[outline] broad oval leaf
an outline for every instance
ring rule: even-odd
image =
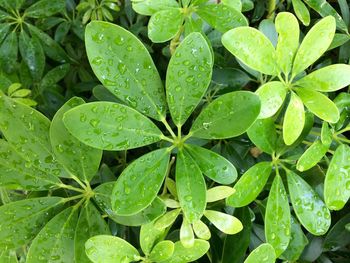
[[[115,184],[112,194],[112,207],[117,215],[132,215],[137,213],[149,206],[156,197],[158,192],[160,189],[166,175],[169,163],[170,152],[167,148],[163,148],[151,152],[140,157],[130,164],[121,174]]]
[[[73,97],[62,106],[56,113],[51,123],[50,130],[50,139],[53,150],[58,161],[62,164],[74,175],[88,183],[98,170],[102,156],[102,151],[88,146],[80,141],[69,133],[63,122],[63,115],[69,110],[77,106],[86,103],[81,98]]]
[[[287,248],[290,241],[291,233],[291,217],[288,198],[280,175],[276,174],[275,178],[272,184],[267,203],[266,207],[265,216],[265,230],[266,242],[272,245],[275,249],[276,257],[279,257],[282,253]]]
[[[276,257],[275,251],[273,247],[269,244],[268,243],[264,243],[262,244],[251,252],[244,262],[245,263],[254,263],[258,262],[271,263],[275,263]]]
[[[278,75],[279,72],[276,61],[276,54],[275,49],[270,40],[262,33],[255,28],[247,27],[239,27],[226,32],[222,37],[222,43],[226,49],[227,49],[235,56],[248,66],[253,69],[268,75]]]
[[[308,67],[323,55],[330,45],[333,39],[335,32],[336,26],[335,19],[329,15],[328,17],[324,18],[312,27],[303,40],[296,54],[294,61],[292,73],[294,77]]]
[[[191,262],[196,260],[202,257],[208,251],[210,246],[209,242],[208,242],[204,240],[195,239],[194,245],[190,248],[186,248],[182,245],[180,241],[179,241],[175,243],[174,252],[172,256],[169,260],[165,261],[167,263],[178,263]]]
[[[288,171],[287,175],[289,192],[294,211],[298,218],[301,224],[312,234],[317,236],[325,234],[328,230],[330,226],[331,220],[330,212],[324,203],[318,195],[307,182],[306,182],[299,176],[292,171]]]
[[[109,263],[124,262],[126,263],[134,261],[138,261],[139,255],[139,251],[126,241],[118,237],[105,235],[99,235],[91,238],[85,243],[85,250],[88,257],[92,262],[97,263],[102,263],[100,262]]]
[[[195,238],[194,239],[194,235],[193,230],[191,224],[186,220],[188,219],[184,218],[183,219],[180,230],[180,241],[183,246],[187,248],[193,247]]]
[[[285,114],[283,122],[283,138],[286,145],[290,145],[294,143],[298,138],[301,134],[303,130],[305,122],[305,115],[304,106],[302,100],[293,92],[292,91],[289,103],[286,111]]]
[[[278,40],[276,50],[277,62],[282,71],[287,75],[288,75],[292,68],[293,60],[299,46],[299,25],[297,20],[293,14],[286,12],[280,12],[276,17],[275,24],[278,35]]]
[[[132,7],[134,11],[142,15],[145,15],[150,16],[159,11],[164,9],[179,7],[179,5],[176,0],[132,0]]]
[[[261,150],[267,153],[271,154],[276,150],[277,134],[274,119],[270,118],[265,118],[267,119],[260,119],[256,120],[254,124],[248,129],[247,133],[250,140]]]
[[[212,210],[206,210],[204,213],[205,217],[215,226],[221,231],[226,234],[235,234],[239,232],[243,229],[243,226],[240,220],[235,217],[228,214]]]
[[[350,65],[342,64],[334,64],[314,71],[311,73],[295,82],[295,86],[296,85],[302,88],[306,88],[315,90],[323,92],[328,92],[335,91],[350,85]]]
[[[215,202],[226,198],[230,196],[235,193],[235,189],[231,187],[227,186],[216,186],[207,190],[207,195],[206,193],[207,198],[206,200],[208,204],[210,202]]]
[[[182,126],[199,103],[206,91],[211,81],[212,70],[213,62],[211,52],[206,40],[201,33],[192,33],[186,37],[176,49],[170,60],[167,71],[166,80],[166,89],[167,101],[172,118],[172,119],[177,126]]]
[[[192,223],[193,230],[196,236],[201,239],[208,240],[210,239],[211,235],[210,229],[209,229],[207,225],[200,220],[199,220]]]
[[[150,20],[148,24],[148,36],[152,42],[157,43],[161,43],[169,40],[175,37],[182,25],[184,20],[184,16],[180,8],[170,8],[163,10],[159,11],[152,15]]]
[[[193,136],[206,139],[222,139],[234,137],[242,134],[252,125],[259,115],[260,109],[260,102],[258,96],[252,92],[242,91],[236,91],[221,96],[208,105],[200,114],[194,122],[191,128],[190,132]]]
[[[193,158],[199,167],[203,174],[207,176],[214,181],[221,184],[231,184],[236,180],[237,176],[237,171],[233,164],[225,158],[218,154],[212,151],[199,146],[186,144],[185,148],[190,154]]]
[[[155,222],[150,222],[150,223],[142,225],[140,231],[140,244],[141,248],[145,255],[149,255],[158,241],[164,239],[167,233],[167,229],[166,228],[162,229],[157,228],[154,223]]]
[[[27,199],[11,203],[1,206],[0,207],[0,249],[15,249],[28,243],[53,216],[61,209],[64,199],[60,197],[39,197],[41,198]]]
[[[297,168],[300,172],[305,171],[315,166],[322,158],[327,152],[329,145],[325,145],[319,140],[317,140],[302,154],[297,163],[296,169]]]
[[[259,162],[246,171],[240,178],[234,186],[236,192],[227,199],[227,204],[234,207],[242,207],[247,205],[253,201],[257,197],[264,187],[267,181],[272,170],[272,166],[270,162]]]
[[[304,3],[300,0],[292,0],[292,3],[294,11],[299,20],[302,22],[304,26],[308,26],[310,23],[310,15],[309,11],[306,7]]]
[[[145,47],[140,40],[131,33],[119,26],[107,22],[93,21],[86,27],[85,36],[86,49],[90,64],[94,72],[103,85],[117,97],[122,100],[130,106],[138,110],[144,114],[155,119],[160,120],[165,116],[166,106],[165,96],[162,83],[159,75],[150,55]]]
[[[279,110],[283,103],[285,99],[287,92],[285,85],[278,81],[273,81],[265,84],[260,87],[256,90],[256,94],[259,96],[261,103],[261,108],[259,116],[259,118],[263,119],[266,118],[273,116]]]
[[[196,163],[189,154],[185,151],[180,151],[178,154],[178,158],[176,164],[176,187],[179,201],[185,217],[190,223],[199,220],[202,216],[206,206],[206,185],[200,169]]]
[[[350,168],[349,164],[350,160],[350,148],[348,145],[342,144],[336,150],[330,163],[327,171],[325,180],[324,185],[324,197],[328,208],[332,210],[338,210],[342,209],[350,197]]]
[[[113,150],[123,150],[135,148],[150,144],[160,140],[162,133],[152,121],[135,110],[125,105],[109,102],[93,102],[78,106],[66,112],[63,117],[63,122],[70,133],[84,143],[90,146],[98,149]]]
[[[321,93],[310,89],[300,88],[296,88],[298,89],[295,89],[298,95],[307,108],[313,113],[320,118],[328,122],[332,123],[336,123],[339,119],[340,116],[339,111],[335,104],[327,97]]]
[[[74,238],[75,230],[78,219],[78,214],[79,210],[74,207],[69,207],[56,216],[48,222],[35,238],[32,243],[28,252],[26,263],[44,263],[49,261],[54,262],[60,262],[71,263],[75,262],[74,257]]]
[[[149,259],[153,262],[160,262],[168,259],[172,256],[174,251],[174,247],[175,247],[173,242],[169,240],[165,240],[156,244],[152,250],[152,251],[149,256]]]
[[[164,229],[172,225],[175,221],[179,215],[181,211],[181,208],[177,208],[179,209],[176,209],[169,211],[155,221],[155,227],[159,229]]]

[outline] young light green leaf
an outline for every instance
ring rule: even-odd
[[[311,89],[323,92],[327,92],[336,91],[350,85],[350,65],[342,64],[336,64],[328,66],[323,68],[316,70],[295,82],[295,85],[300,86],[298,87],[304,88]]]
[[[68,177],[67,173],[62,166],[58,163],[53,155],[49,137],[49,132],[50,122],[44,115],[30,107],[16,102],[4,95],[0,91],[0,129],[6,140],[14,147],[18,154],[27,160],[27,166],[33,166],[50,174],[62,177]]]
[[[153,262],[161,262],[165,260],[167,260],[173,255],[175,246],[173,242],[168,240],[164,240],[166,241],[162,241],[156,244],[152,250],[151,254],[149,255],[149,259]]]
[[[85,243],[85,248],[86,254],[90,260],[94,263],[112,263],[121,262],[126,263],[134,261],[138,261],[139,257],[139,253],[136,248],[124,240],[118,237],[105,235],[99,235],[91,238]]]
[[[276,50],[277,62],[279,66],[284,73],[284,74],[288,75],[292,68],[293,60],[299,46],[299,25],[297,20],[293,14],[286,12],[282,12],[277,15],[275,22],[276,30],[278,34],[278,40]]]
[[[180,241],[182,245],[186,248],[188,248],[193,247],[195,239],[194,240],[194,235],[191,224],[188,222],[186,218],[183,218],[183,219],[180,230]]]
[[[321,133],[321,142],[325,145],[329,145],[331,144],[333,139],[333,135],[331,130],[327,122],[323,122],[322,124]]]
[[[278,75],[279,71],[276,62],[276,55],[275,48],[267,37],[262,33],[256,29],[249,27],[239,27],[226,32],[222,37],[222,43],[226,49],[227,49],[235,56],[248,66],[253,69],[268,75]]]
[[[208,5],[203,5],[197,8],[197,14],[204,20],[214,28],[223,33],[233,28],[244,26],[248,26],[248,22],[244,15],[238,10],[227,6],[224,4],[206,4]]]
[[[194,232],[197,237],[201,239],[208,240],[211,238],[211,234],[210,230],[207,225],[200,220],[193,222],[192,225]]]
[[[330,45],[333,39],[336,27],[335,19],[329,15],[328,17],[324,18],[312,27],[303,40],[296,54],[294,61],[292,73],[294,77],[308,67],[323,55]]]
[[[291,217],[288,199],[281,177],[277,173],[272,184],[267,203],[266,207],[265,218],[265,230],[266,242],[272,245],[275,249],[276,257],[279,257],[282,253],[287,248],[290,241],[291,233]]]
[[[183,14],[180,8],[171,8],[159,11],[152,15],[150,20],[148,24],[148,36],[152,42],[157,43],[161,43],[169,40],[175,37],[178,32],[183,24],[184,18]]]
[[[350,148],[348,145],[342,144],[336,150],[330,163],[327,171],[325,180],[324,185],[324,197],[328,208],[332,210],[338,210],[342,209],[350,197],[350,171],[349,167],[350,155]]]
[[[60,197],[39,197],[41,198],[27,199],[11,203],[1,206],[0,207],[0,249],[15,249],[27,244],[32,238],[34,238],[43,226],[61,209],[64,199]]]
[[[71,263],[75,262],[74,257],[74,236],[76,226],[78,219],[78,214],[79,210],[73,207],[69,207],[60,213],[50,220],[34,239],[31,245],[27,255],[26,263],[44,263],[49,261],[54,262],[60,262]]]
[[[240,220],[233,216],[220,212],[212,210],[205,210],[204,215],[208,220],[212,223],[221,231],[226,234],[235,234],[239,232],[243,229],[243,226]]]
[[[82,209],[80,213],[79,217],[75,231],[74,242],[74,255],[75,263],[88,263],[90,262],[85,252],[85,242],[91,237],[98,235],[105,234],[107,235],[111,233],[107,224],[100,213],[92,203],[88,202]]]
[[[174,223],[181,211],[181,209],[175,209],[166,213],[158,219],[155,222],[155,227],[159,229],[164,229],[170,226]]]
[[[299,20],[302,22],[304,26],[308,26],[310,23],[310,14],[307,8],[304,3],[300,0],[292,0],[292,3],[294,11]]]
[[[214,181],[221,184],[231,184],[236,180],[237,176],[237,172],[236,168],[232,164],[232,163],[220,155],[212,151],[198,146],[186,144],[185,148],[190,154],[196,162],[203,174],[207,176]]]
[[[259,116],[259,118],[263,119],[266,118],[273,116],[279,110],[283,103],[287,93],[287,89],[286,89],[285,85],[278,81],[273,81],[265,84],[260,87],[256,90],[256,94],[259,96],[261,103],[261,108]]]
[[[306,182],[299,176],[290,170],[287,174],[289,192],[294,211],[302,225],[312,234],[317,236],[325,234],[328,230],[330,226],[331,220],[330,212],[324,203],[318,195],[307,182]]]
[[[115,184],[112,194],[112,207],[117,215],[132,215],[137,213],[149,206],[156,197],[158,192],[160,189],[166,175],[169,163],[170,153],[167,148],[163,148],[151,152],[142,156],[129,165],[122,173]]]
[[[208,241],[203,240],[195,239],[194,245],[190,248],[186,248],[182,245],[180,241],[179,241],[175,243],[174,252],[172,256],[169,260],[165,261],[167,263],[178,263],[191,262],[196,260],[202,257],[208,251],[210,246]]]
[[[226,198],[234,194],[235,193],[235,189],[231,187],[227,186],[215,186],[217,187],[213,187],[207,190],[207,195],[206,193],[207,198],[206,200],[208,204],[210,202],[215,202]]]
[[[213,62],[209,46],[201,33],[194,32],[187,36],[176,49],[170,60],[168,67],[166,78],[166,89],[167,101],[172,118],[177,127],[183,125],[198,104],[205,93],[210,83],[211,79]]]
[[[90,146],[98,149],[113,150],[123,150],[135,148],[150,144],[160,140],[162,133],[152,121],[137,111],[127,106],[111,102],[93,102],[78,106],[66,112],[63,117],[63,122],[70,133],[81,141]]]
[[[102,151],[88,146],[80,141],[70,133],[64,125],[63,120],[63,116],[66,112],[75,107],[84,104],[84,100],[77,97],[73,97],[62,106],[56,113],[51,123],[50,130],[50,138],[52,147],[56,157],[60,163],[64,165],[72,174],[86,182],[89,182],[98,170],[102,156]]]
[[[191,128],[190,132],[193,136],[206,139],[222,139],[234,137],[242,134],[252,125],[259,115],[260,109],[260,102],[258,96],[252,92],[244,91],[235,91],[221,96],[208,105],[200,114],[194,122]]]
[[[180,7],[176,0],[132,0],[132,7],[134,11],[142,15],[149,16],[150,16],[159,11],[165,9]]]
[[[329,143],[328,145],[323,144],[320,140],[317,140],[302,154],[297,163],[297,164],[296,168],[300,171],[302,172],[307,170],[315,166],[324,156],[326,154],[329,147]]]
[[[35,3],[25,10],[25,16],[33,18],[42,18],[49,17],[57,13],[65,10],[65,1],[63,0],[54,0],[56,1],[48,0],[40,0]]]
[[[122,100],[130,106],[138,110],[144,114],[155,119],[159,120],[165,116],[166,106],[166,102],[162,84],[160,77],[150,55],[145,47],[140,40],[128,31],[116,25],[104,22],[93,21],[86,27],[85,36],[87,54],[92,68],[94,72],[103,85],[117,97]]]
[[[264,263],[275,263],[276,257],[275,251],[273,247],[269,244],[268,243],[264,243],[262,244],[251,252],[244,262],[245,263],[255,263],[260,262],[263,260]]]
[[[235,9],[238,11],[241,11],[242,9],[242,1],[240,0],[222,0],[222,2],[223,4]]]
[[[152,223],[145,224],[141,226],[140,233],[140,245],[142,250],[147,256],[150,254],[154,247],[156,243],[157,243],[165,237],[167,233],[166,229],[160,229],[155,226],[154,222],[150,222]]]
[[[176,164],[176,187],[179,201],[185,217],[190,223],[199,220],[202,216],[206,206],[206,185],[200,169],[196,163],[189,154],[185,151],[180,151],[178,154],[178,158]]]
[[[267,119],[260,119],[256,120],[254,124],[248,129],[247,133],[250,140],[261,150],[267,153],[271,154],[275,151],[277,139],[277,134],[274,119],[270,118],[265,118]]]
[[[246,171],[240,178],[234,186],[236,192],[227,199],[227,204],[234,207],[242,207],[247,205],[253,201],[257,197],[264,187],[267,181],[272,170],[271,162],[259,162]]]
[[[327,97],[321,93],[313,90],[311,89],[300,88],[296,88],[295,90],[302,101],[309,110],[317,116],[322,119],[328,122],[332,123],[336,123],[339,119],[340,116],[339,111],[335,104]]]
[[[294,143],[298,138],[301,134],[303,130],[305,122],[305,115],[304,106],[302,100],[293,92],[292,91],[289,104],[285,113],[283,124],[283,138],[286,145],[290,145]]]

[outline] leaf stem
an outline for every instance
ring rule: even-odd
[[[74,200],[81,198],[82,198],[86,195],[85,194],[81,194],[79,195],[78,195],[70,197],[64,198],[63,201],[64,203]]]
[[[71,190],[76,192],[85,193],[85,190],[78,188],[68,185],[61,183],[63,184],[57,184],[58,187]]]
[[[166,122],[166,118],[162,118],[161,121],[165,126],[166,128],[174,139],[178,138],[177,137],[167,121]]]
[[[73,175],[70,177],[75,181],[85,190],[87,189],[87,187],[77,176]]]
[[[167,192],[166,180],[168,177],[170,173],[171,168],[175,161],[175,156],[172,156],[171,161],[169,163],[167,171],[164,182],[163,190],[161,196],[164,196]]]
[[[163,135],[160,136],[161,139],[169,142],[174,143],[174,140],[170,138]]]
[[[347,131],[350,131],[350,126],[348,126],[334,133],[334,135],[338,135],[343,133]]]

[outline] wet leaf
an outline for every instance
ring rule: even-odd
[[[308,26],[310,23],[310,15],[309,11],[305,5],[301,0],[292,0],[292,3],[294,11],[299,20],[303,23],[304,26]]]
[[[324,145],[320,140],[317,140],[302,154],[298,161],[296,166],[299,171],[305,171],[315,166],[324,156],[326,154],[329,147],[329,143],[328,145]]]
[[[14,71],[16,64],[18,52],[18,38],[16,32],[10,32],[6,37],[2,43],[0,49],[0,66],[1,64],[3,70],[7,73],[11,73]]]
[[[158,11],[169,8],[174,7],[174,8],[179,6],[176,0],[133,0],[132,3],[132,7],[134,11],[142,15],[146,15],[150,16],[157,12]]]
[[[221,231],[226,234],[231,234],[229,235],[235,234],[239,232],[243,229],[243,226],[240,220],[239,220],[235,217],[224,213],[212,210],[205,210],[204,215],[209,221]]]
[[[235,193],[235,189],[231,187],[227,186],[216,186],[207,190],[207,195],[206,193],[207,198],[206,199],[207,203],[211,202],[215,202],[226,198],[230,196]]]
[[[186,218],[184,218],[181,225],[180,230],[180,241],[182,245],[186,248],[188,248],[193,247],[195,239],[194,240],[194,235],[191,224],[188,222]]]
[[[146,254],[144,255],[149,255],[152,251],[154,247],[160,240],[164,239],[164,238],[166,234],[167,233],[165,227],[164,229],[160,229],[155,226],[154,222],[150,222],[152,223],[145,224],[141,226],[140,233],[140,244],[142,251]]]
[[[155,246],[152,250],[151,255],[150,253],[149,259],[153,262],[160,262],[168,259],[173,255],[174,249],[174,243],[171,241],[167,240],[157,243]]]
[[[270,244],[264,243],[266,244],[262,244],[251,252],[251,253],[246,259],[244,262],[245,263],[254,263],[258,262],[265,263],[274,263],[276,259],[276,257],[274,249]]]
[[[256,120],[254,124],[248,129],[247,133],[250,140],[261,150],[267,153],[271,154],[275,151],[276,147],[277,138],[277,134],[275,126],[274,119],[270,118],[265,118],[267,119],[260,119]]]
[[[208,241],[203,240],[195,239],[194,245],[190,248],[186,248],[182,245],[180,241],[179,241],[175,243],[174,252],[172,256],[169,260],[165,261],[167,263],[176,263],[191,262],[196,260],[202,257],[208,251],[210,246]]]
[[[210,229],[209,229],[207,225],[200,220],[199,220],[192,223],[193,230],[196,236],[201,239],[208,240],[210,239],[211,235]]]
[[[42,18],[49,17],[57,13],[62,11],[63,12],[65,8],[65,1],[63,0],[40,0],[32,5],[28,8],[26,9],[25,14],[27,17],[38,18]]]
[[[170,226],[174,223],[181,211],[180,207],[179,209],[175,209],[170,211],[166,213],[158,219],[155,222],[155,227],[159,229],[164,229]]]

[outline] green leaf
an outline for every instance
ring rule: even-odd
[[[264,187],[267,181],[272,170],[271,162],[259,162],[246,171],[240,178],[234,186],[236,192],[227,199],[227,204],[234,207],[242,207],[247,205],[255,200]]]
[[[284,73],[284,74],[288,75],[292,68],[293,60],[299,46],[299,25],[297,20],[293,14],[286,12],[282,12],[277,15],[275,22],[275,25],[278,36],[278,41],[276,49],[277,61],[279,66]]]
[[[92,262],[97,263],[109,263],[124,262],[126,263],[134,261],[138,261],[139,255],[139,251],[130,244],[124,240],[118,237],[105,235],[99,235],[91,238],[85,243],[85,250],[88,257]]]
[[[11,97],[20,98],[26,97],[30,95],[31,94],[31,90],[27,89],[21,89],[19,90],[18,90],[12,93],[11,96]]]
[[[155,227],[159,229],[164,229],[172,225],[175,221],[179,215],[181,211],[180,207],[179,209],[175,209],[170,211],[166,213],[158,219],[155,222]]]
[[[321,142],[325,145],[329,145],[331,144],[333,139],[333,135],[331,130],[327,122],[323,122],[322,124],[321,133]]]
[[[204,174],[214,181],[221,184],[231,184],[236,180],[237,176],[237,172],[236,168],[232,164],[232,163],[220,155],[212,151],[199,146],[186,144],[185,148],[190,154],[193,158],[199,167],[203,174]]]
[[[18,38],[16,32],[10,32],[6,37],[2,43],[0,49],[0,65],[1,65],[4,72],[8,73],[12,73],[16,67],[18,51]]]
[[[253,263],[260,262],[262,259],[264,263],[275,263],[276,257],[276,255],[274,249],[271,245],[267,243],[264,243],[262,244],[251,252],[244,262],[245,263]]]
[[[46,74],[41,81],[40,86],[43,88],[47,88],[53,86],[66,76],[70,69],[70,65],[68,64],[62,64],[52,69],[47,73]]]
[[[304,88],[311,89],[323,92],[327,92],[336,91],[350,85],[350,65],[342,64],[334,64],[317,70],[311,73],[295,82],[295,85],[300,86],[298,87]]]
[[[75,262],[74,259],[74,249],[72,249],[74,246],[74,234],[78,219],[78,210],[73,207],[69,207],[57,215],[47,223],[43,229],[39,233],[33,241],[28,252],[26,263],[36,263],[53,262],[60,262],[71,263]]]
[[[180,241],[182,245],[186,248],[188,248],[193,247],[195,239],[191,224],[188,222],[186,218],[183,218],[183,219],[180,230]]]
[[[179,201],[185,217],[190,223],[199,220],[202,216],[206,206],[206,185],[200,169],[196,163],[189,154],[185,151],[179,151],[177,160],[176,165],[176,187]]]
[[[272,245],[275,249],[276,257],[279,257],[282,253],[287,248],[290,241],[291,233],[291,217],[288,199],[281,177],[277,173],[272,184],[267,203],[266,207],[265,216],[265,230],[266,242]]]
[[[230,196],[235,193],[235,189],[231,187],[227,186],[215,186],[217,187],[213,187],[207,190],[207,192],[206,197],[207,195],[206,201],[207,203],[211,202],[215,202],[226,198]]]
[[[306,6],[305,5],[301,0],[292,0],[292,3],[294,11],[299,20],[303,23],[304,26],[308,26],[310,23],[310,13]]]
[[[216,99],[205,108],[196,119],[193,124],[190,131],[193,136],[206,139],[222,139],[235,137],[244,133],[254,122],[258,116],[260,111],[260,102],[258,96],[253,93],[245,91],[236,91],[223,95]]]
[[[74,255],[75,263],[88,263],[90,262],[85,252],[85,242],[91,237],[98,235],[105,234],[107,235],[111,233],[107,224],[100,213],[92,203],[88,202],[82,209],[80,213],[78,221],[76,226],[74,240]]]
[[[261,103],[261,108],[260,112],[259,117],[260,118],[264,119],[272,116],[275,115],[282,105],[285,99],[287,91],[285,85],[278,81],[273,81],[265,84],[261,86],[256,90],[256,94],[259,96]]]
[[[350,40],[350,36],[346,34],[336,33],[335,34],[335,35],[330,46],[329,45],[328,51],[336,48],[341,46],[345,44]]]
[[[211,238],[211,234],[210,230],[207,225],[200,220],[193,222],[192,225],[194,232],[197,237],[201,239],[208,240]]]
[[[286,145],[290,145],[294,143],[298,138],[301,134],[303,130],[305,122],[305,114],[303,102],[294,92],[291,92],[291,95],[289,103],[285,113],[283,124],[283,138]]]
[[[62,177],[66,177],[68,176],[65,170],[57,161],[53,155],[49,137],[49,130],[50,122],[44,115],[28,106],[18,103],[4,95],[0,91],[0,129],[5,138],[23,158],[27,160],[26,166],[33,166],[49,174]]]
[[[171,8],[174,7],[174,8],[179,7],[179,5],[176,0],[132,0],[132,7],[136,13],[143,15],[150,16],[157,12],[158,11]]]
[[[50,128],[50,138],[52,147],[56,157],[60,163],[64,165],[72,174],[86,182],[89,182],[98,170],[102,156],[102,151],[85,145],[69,133],[63,122],[63,115],[72,108],[85,103],[83,99],[77,97],[73,97],[62,106],[56,113],[52,121]]]
[[[151,252],[156,244],[161,240],[164,239],[165,236],[167,232],[165,228],[164,229],[160,229],[155,226],[154,222],[150,222],[152,223],[145,224],[141,226],[140,233],[140,245],[143,252],[148,256]]]
[[[239,232],[243,229],[243,226],[240,220],[239,220],[235,217],[228,214],[212,210],[205,210],[204,215],[209,221],[221,231],[226,234],[235,234]]]
[[[335,20],[333,17],[329,16],[320,21],[311,28],[304,38],[298,50],[294,60],[293,68],[292,72],[294,77],[308,67],[323,55],[330,45],[333,39],[336,27]]]
[[[320,140],[317,140],[302,154],[297,163],[296,169],[297,168],[300,172],[305,171],[315,166],[324,156],[326,154],[329,147],[329,143],[328,145],[324,145]]]
[[[349,167],[350,155],[350,148],[348,145],[342,144],[336,150],[330,163],[327,171],[325,180],[324,185],[324,197],[328,208],[332,210],[341,210],[349,199],[350,197],[350,171]]]
[[[258,71],[268,75],[278,75],[279,72],[276,61],[276,55],[275,48],[267,37],[262,33],[255,28],[247,27],[239,27],[226,32],[222,37],[222,43],[226,49],[227,49],[235,56],[245,64],[251,68]]]
[[[289,192],[294,211],[298,218],[301,224],[312,234],[317,236],[325,234],[328,230],[330,226],[331,220],[330,212],[324,203],[315,191],[302,178],[290,170],[287,174]]]
[[[22,84],[20,83],[14,83],[12,84],[8,87],[7,94],[10,96],[16,91],[20,89],[22,86]]]
[[[0,262],[3,263],[18,263],[18,261],[17,256],[15,251],[9,250],[4,250],[0,252]]]
[[[146,48],[138,38],[128,31],[116,25],[104,22],[93,21],[86,27],[85,36],[87,54],[92,68],[94,72],[103,85],[117,97],[132,107],[146,115],[158,120],[164,118],[166,110],[166,101],[162,83],[160,77],[149,53]]]
[[[174,252],[172,256],[169,260],[165,261],[167,263],[178,263],[191,262],[196,260],[202,257],[208,251],[210,246],[208,241],[203,240],[195,239],[194,245],[190,248],[186,248],[182,245],[180,241],[176,242],[174,248]]]
[[[157,43],[161,43],[169,40],[175,37],[182,25],[184,21],[184,16],[180,8],[170,8],[163,10],[159,11],[152,15],[149,21],[148,26],[148,36],[152,42]]]
[[[223,33],[233,28],[244,26],[248,26],[248,22],[244,15],[239,11],[233,8],[227,6],[223,4],[209,4],[198,7],[196,13],[204,20],[214,28]]]
[[[25,16],[33,18],[42,18],[49,17],[59,12],[63,12],[65,9],[65,1],[63,0],[42,0],[35,3],[28,8],[27,8],[25,12]]]
[[[117,215],[132,215],[137,213],[149,206],[156,197],[160,189],[166,175],[168,168],[170,153],[167,148],[163,148],[151,152],[142,156],[129,165],[122,173],[119,177],[114,187],[112,195],[112,207]]]
[[[254,124],[248,129],[247,133],[250,140],[261,150],[267,153],[271,154],[275,151],[276,147],[277,138],[277,134],[274,121],[272,118],[268,118],[264,119],[260,119],[256,120]]]
[[[309,110],[314,114],[320,118],[328,122],[332,123],[336,123],[339,119],[339,111],[335,104],[327,97],[321,93],[313,90],[312,89],[300,88],[296,88],[295,90],[302,101]]]
[[[168,240],[158,242],[152,250],[151,254],[149,255],[149,259],[153,262],[160,262],[168,259],[172,256],[174,251],[174,247],[175,247],[173,242]]]
[[[241,11],[242,9],[242,1],[240,0],[222,0],[222,2],[223,4],[228,6],[232,8],[238,10],[236,11]]]
[[[93,103],[84,104],[74,108],[66,112],[63,117],[63,122],[70,133],[81,141],[90,146],[95,148],[109,150],[123,150],[135,148],[154,143],[160,140],[162,133],[152,121],[135,110],[127,106],[111,102],[91,102]]]
[[[199,103],[206,91],[211,81],[213,63],[210,49],[205,39],[201,33],[192,33],[186,37],[176,49],[170,60],[168,67],[166,78],[166,83],[167,101],[173,121],[178,126],[182,126]]]
[[[40,230],[61,208],[61,204],[63,204],[64,199],[59,197],[39,197],[41,198],[27,199],[7,204],[0,207],[0,249],[15,249],[27,244],[31,239],[35,237]]]

